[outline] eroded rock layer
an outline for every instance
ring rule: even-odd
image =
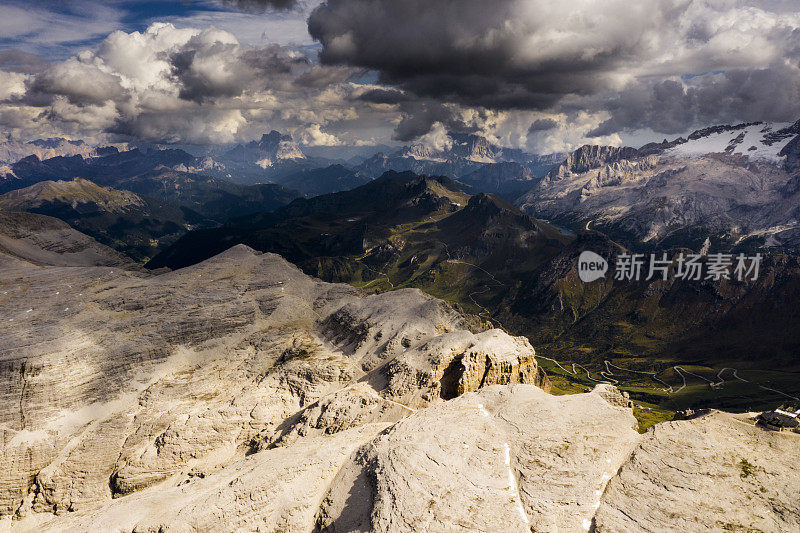
[[[5,256],[0,259],[0,373],[0,516],[39,518],[44,513],[62,515],[82,512],[158,485],[176,487],[208,476],[254,453],[352,430],[365,439],[420,407],[443,400],[452,381],[458,394],[497,383],[546,383],[528,342],[496,330],[468,331],[469,322],[443,302],[409,289],[369,297],[346,285],[327,284],[309,277],[279,257],[238,246],[215,258],[188,269],[154,276],[112,267],[40,267]]]

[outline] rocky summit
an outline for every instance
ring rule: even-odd
[[[275,254],[260,255],[242,245],[189,269],[154,276],[110,266],[69,267],[38,265],[3,254],[0,281],[2,413],[3,448],[0,457],[0,515],[26,518],[14,526],[40,520],[47,514],[74,515],[154,486],[176,486],[204,478],[251,455],[314,437],[325,438],[354,427],[368,438],[410,412],[449,397],[497,383],[529,383],[548,386],[528,341],[474,324],[444,303],[413,289],[368,297],[348,286],[322,283],[307,276]],[[313,445],[327,462],[326,446]]]
[[[641,436],[627,397],[608,384],[582,394],[554,397],[527,338],[511,336],[413,288],[369,295],[347,285],[325,283],[306,275],[280,257],[240,245],[202,263],[173,272],[149,273],[123,266],[76,265],[57,260],[58,250],[35,256],[36,264],[20,255],[0,254],[0,529],[14,531],[614,531],[735,530],[788,531],[800,528],[800,474],[795,465],[800,449],[800,434],[763,431],[744,416],[715,412],[698,418],[658,425]]]

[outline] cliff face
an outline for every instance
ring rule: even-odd
[[[635,148],[592,145],[584,145],[579,149],[571,153],[562,164],[552,169],[548,174],[545,180],[549,181],[558,179],[575,174],[581,174],[593,169],[600,168],[607,164],[635,157],[638,153]]]

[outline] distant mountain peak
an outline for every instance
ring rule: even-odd
[[[227,151],[226,157],[238,163],[246,163],[256,165],[264,169],[268,168],[281,161],[288,160],[303,160],[308,158],[289,135],[274,130],[262,135],[259,141],[252,141],[246,144],[240,144]]]
[[[495,194],[481,192],[471,196],[468,206],[491,206],[500,209],[504,209],[516,212],[518,212],[518,209]]]
[[[454,132],[449,134],[453,142],[452,152],[457,155],[466,159],[476,162],[493,163],[498,161],[503,155],[503,148],[489,141],[484,137],[476,134],[464,133],[456,133]]]
[[[265,146],[274,146],[279,144],[282,142],[292,142],[293,140],[292,136],[287,134],[283,134],[275,130],[271,130],[269,133],[263,134],[258,144]]]
[[[118,190],[102,187],[91,181],[79,178],[72,180],[42,181],[28,187],[11,191],[0,197],[0,208],[9,211],[26,211],[39,208],[44,205],[53,204],[71,205],[74,210],[85,211],[85,206],[90,205],[95,209],[111,213],[121,213],[133,208],[142,208],[145,204],[142,198],[132,192]]]

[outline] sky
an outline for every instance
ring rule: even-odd
[[[364,146],[420,142],[434,146],[446,145],[450,131],[479,133],[498,143],[544,154],[572,150],[583,144],[639,145],[716,124],[759,121],[792,122],[800,119],[800,2],[785,0],[449,0],[209,0],[192,1],[0,0],[0,131],[16,140],[61,136],[100,143],[131,140],[167,144],[222,145],[254,139],[273,129],[288,133],[304,146]]]

